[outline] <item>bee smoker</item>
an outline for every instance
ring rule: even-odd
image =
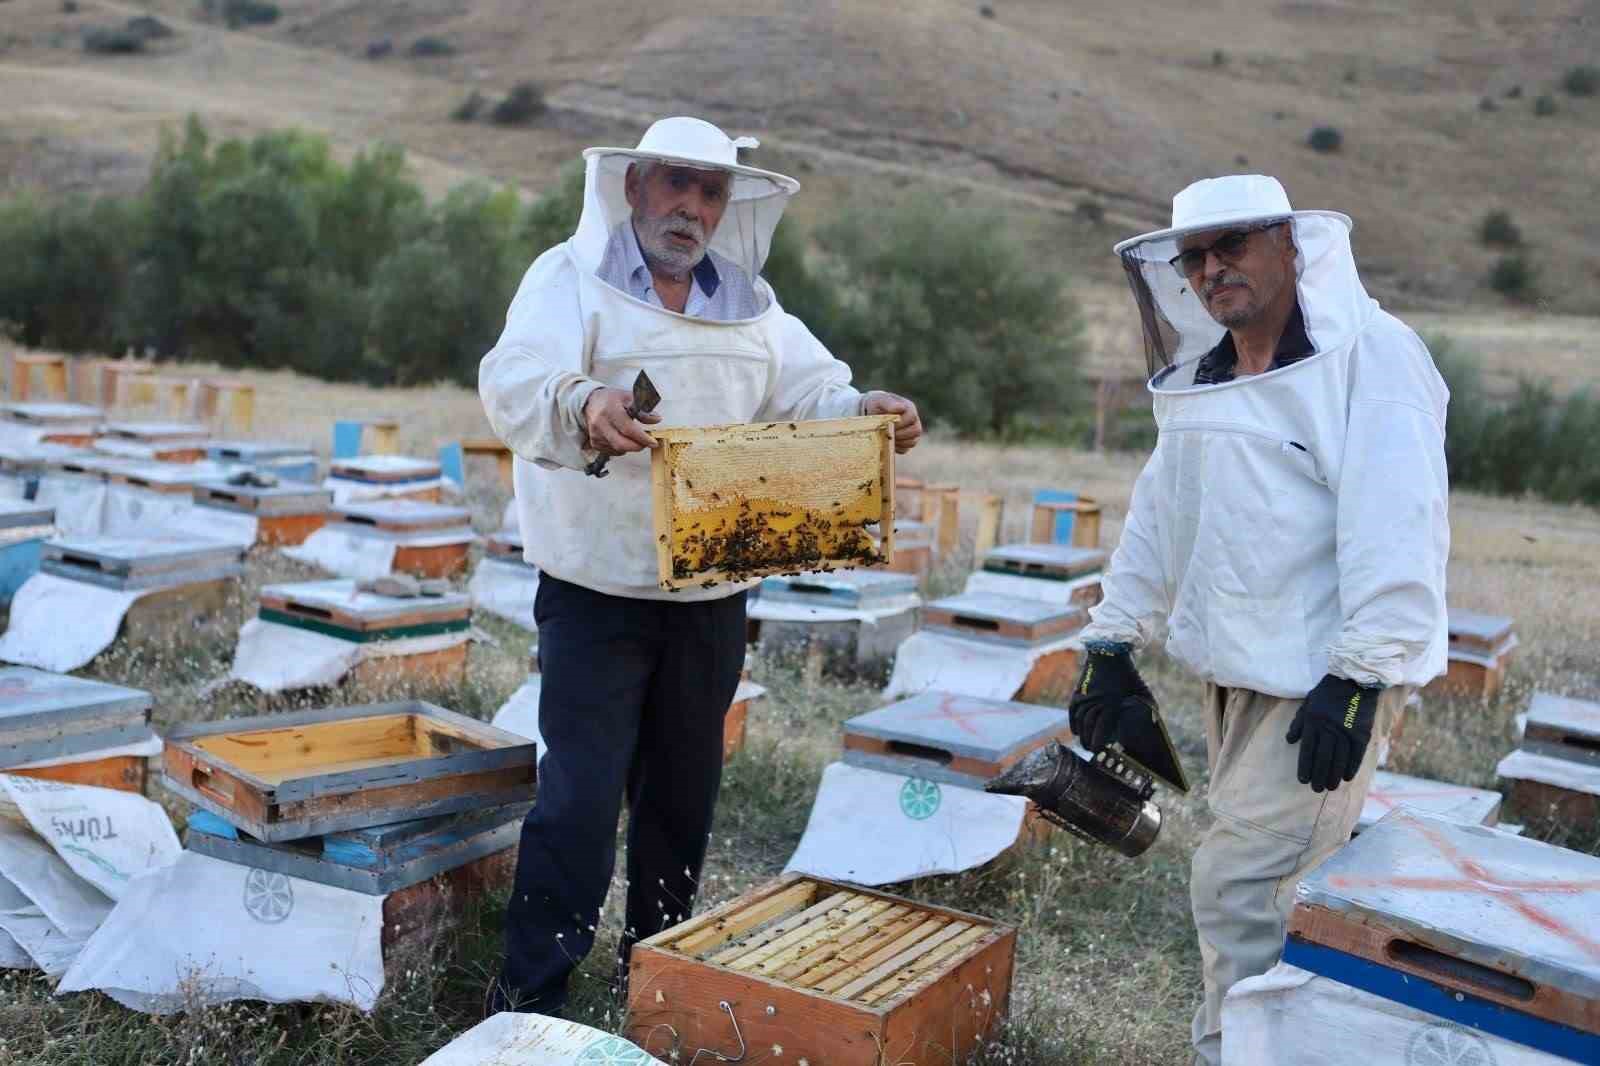
[[[1057,740],[1031,753],[985,785],[987,792],[1023,796],[1032,801],[1047,820],[1084,840],[1109,846],[1129,857],[1139,856],[1155,842],[1163,819],[1160,809],[1152,800],[1156,778],[1185,793],[1189,789],[1181,763],[1160,714],[1151,706],[1149,715],[1125,716],[1115,744],[1086,759]]]
[[[1129,857],[1139,856],[1153,844],[1161,828],[1162,812],[1152,800],[1155,776],[1122,754],[1108,747],[1089,761],[1056,740],[1032,753],[986,784],[986,792],[1024,796],[1033,802],[1048,821],[1082,839],[1111,847]]]

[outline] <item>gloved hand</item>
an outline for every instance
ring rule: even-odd
[[[1361,764],[1370,741],[1380,689],[1363,687],[1347,679],[1327,675],[1309,693],[1296,713],[1286,738],[1289,744],[1299,743],[1298,776],[1301,783],[1309,784],[1314,792],[1333,791],[1343,781],[1352,781]]]
[[[1146,724],[1153,720],[1157,705],[1152,693],[1140,676],[1128,651],[1107,652],[1090,650],[1086,654],[1085,662],[1069,705],[1069,724],[1076,738],[1091,752],[1098,752],[1117,739],[1124,716],[1137,716]]]

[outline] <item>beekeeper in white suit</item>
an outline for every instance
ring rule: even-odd
[[[1443,446],[1448,393],[1421,339],[1365,293],[1353,261],[1347,215],[1292,209],[1282,185],[1268,176],[1231,176],[1196,182],[1174,197],[1172,226],[1117,245],[1144,325],[1158,443],[1135,486],[1126,523],[1084,638],[1089,654],[1070,706],[1073,729],[1095,751],[1147,719],[1155,705],[1131,658],[1165,619],[1168,653],[1203,680],[1212,823],[1194,858],[1190,891],[1204,968],[1204,999],[1192,1027],[1197,1064],[1220,1062],[1222,999],[1232,985],[1277,963],[1297,880],[1350,837],[1375,766],[1377,747],[1411,690],[1443,672],[1446,662],[1447,479]]]
[[[480,392],[492,428],[515,454],[515,490],[526,559],[542,571],[535,604],[541,674],[539,797],[523,829],[516,881],[507,916],[505,965],[489,1007],[556,1013],[566,1001],[568,976],[590,949],[613,872],[617,818],[625,792],[629,803],[627,900],[621,962],[634,942],[688,917],[695,895],[720,781],[723,719],[737,687],[745,652],[744,585],[666,592],[658,588],[649,475],[649,427],[895,414],[897,450],[909,450],[922,434],[915,404],[891,393],[856,391],[849,371],[782,307],[759,273],[786,205],[799,187],[793,179],[738,163],[737,150],[757,145],[695,118],[668,118],[652,124],[635,149],[588,148],[584,209],[575,235],[535,260],[510,307],[504,334],[480,366]],[[662,398],[655,414],[635,411],[630,387],[644,369]],[[583,472],[596,455],[612,456],[604,479]]]

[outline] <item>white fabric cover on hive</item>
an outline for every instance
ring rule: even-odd
[[[542,675],[533,672],[496,712],[491,721],[492,725],[525,738],[534,742],[541,761],[547,748],[539,728],[539,705],[542,688]]]
[[[385,576],[391,573],[397,546],[394,542],[324,526],[309,535],[301,545],[283,548],[282,554],[295,560],[319,567],[340,577],[364,580]]]
[[[1222,1006],[1222,1063],[1226,1066],[1352,1066],[1555,1066],[1569,1061],[1468,1028],[1281,962],[1266,974],[1241,980],[1229,992]]]
[[[1565,789],[1600,796],[1600,765],[1559,758],[1530,751],[1518,749],[1505,756],[1496,767],[1496,775],[1502,779],[1533,781]]]
[[[1073,635],[1032,647],[1015,647],[924,629],[912,635],[900,645],[885,696],[889,698],[904,698],[931,689],[997,700],[1009,700],[1014,698],[1039,660],[1045,656],[1064,649],[1082,649],[1081,639]]]
[[[1022,797],[992,795],[970,789],[835,762],[825,768],[806,830],[785,871],[865,885],[884,885],[927,875],[953,873],[971,869],[990,861],[1018,840],[1028,804]]]
[[[1074,606],[1073,596],[1081,588],[1100,585],[1102,574],[1097,572],[1064,581],[1006,573],[978,570],[970,573],[963,591],[968,594],[987,593],[1025,598],[1062,606]]]
[[[427,1058],[420,1066],[668,1066],[627,1040],[580,1024],[536,1014],[503,1012],[488,1018]]]
[[[0,638],[0,660],[63,673],[82,667],[114,642],[128,608],[142,595],[153,590],[116,590],[40,572],[29,578],[18,590],[12,603],[7,631]]]
[[[108,483],[84,477],[47,475],[40,478],[35,501],[55,508],[55,527],[62,537],[101,536],[104,530],[104,517],[109,487]]]
[[[492,557],[486,557],[479,562],[470,580],[468,590],[472,597],[474,607],[489,612],[530,630],[537,630],[534,615],[534,600],[538,587],[539,575],[536,569],[527,565]]]
[[[135,880],[62,979],[58,993],[99,989],[129,1008],[150,1013],[163,1013],[240,999],[259,999],[271,1002],[314,1001],[349,1003],[370,1011],[384,985],[381,939],[383,896],[363,894],[221,861],[185,850],[173,865]]]
[[[334,685],[361,661],[444,650],[467,642],[470,638],[469,630],[393,640],[359,643],[255,617],[241,627],[229,678],[245,682],[269,694],[290,689]]]
[[[191,496],[161,493],[134,486],[111,484],[107,488],[100,534],[108,536],[128,536],[158,539],[164,535],[205,538],[249,548],[255,543],[258,521],[254,515],[195,505]]]

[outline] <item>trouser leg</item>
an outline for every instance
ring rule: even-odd
[[[1381,694],[1373,738],[1356,778],[1329,792],[1317,793],[1297,780],[1298,748],[1284,739],[1301,701],[1276,698],[1244,690],[1206,687],[1207,740],[1211,779],[1207,802],[1214,820],[1193,857],[1191,899],[1202,958],[1204,998],[1191,1026],[1196,1062],[1214,1066],[1221,1061],[1221,1006],[1228,989],[1240,980],[1266,972],[1279,961],[1296,884],[1315,866],[1350,839],[1374,772],[1378,748],[1409,692],[1397,687]]]
[[[598,593],[545,575],[540,582],[535,605],[541,674],[540,729],[547,746],[540,759],[537,802],[523,825],[515,882],[506,917],[506,962],[499,989],[504,998],[492,1006],[549,1012],[564,1004],[569,976],[590,950],[614,868],[617,822],[624,788],[637,745],[640,719],[659,656],[656,617],[648,605]]]
[[[632,944],[688,918],[698,887],[719,788],[722,768],[724,718],[737,690],[745,652],[745,596],[741,594],[723,600],[671,606],[663,651],[645,703],[629,798],[628,893],[625,933],[619,945],[619,963],[625,967]]]

